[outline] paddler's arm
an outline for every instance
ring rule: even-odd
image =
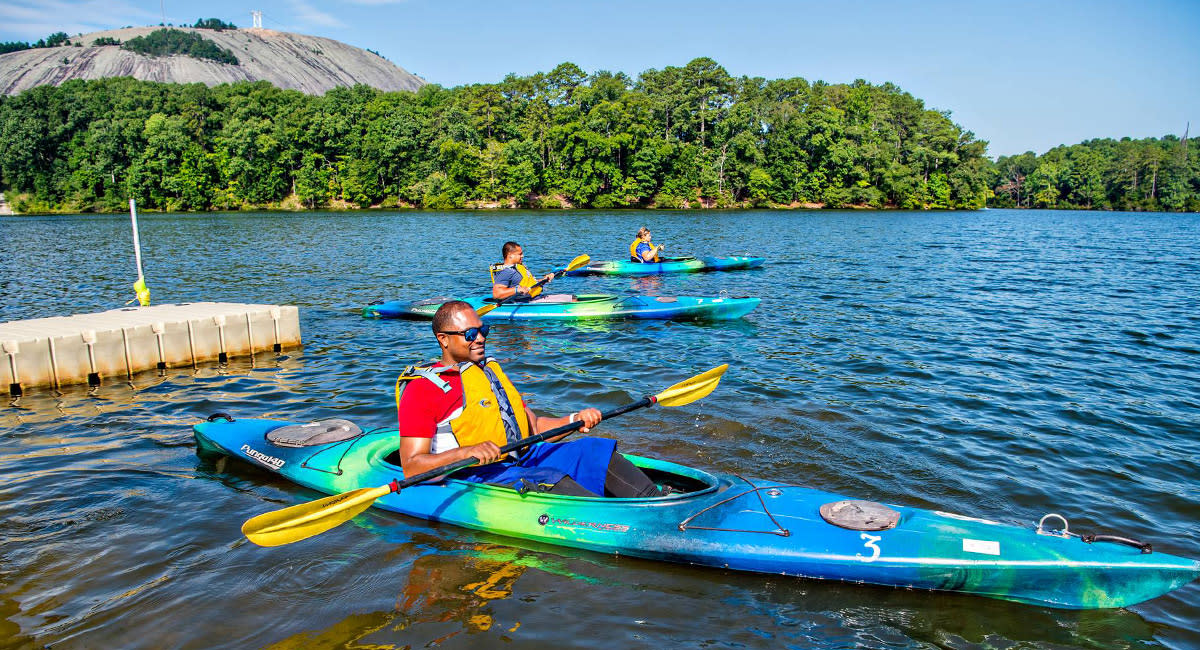
[[[649,244],[649,249],[641,253],[640,256],[644,262],[654,262],[656,261],[661,248],[653,244]]]
[[[509,287],[502,284],[494,284],[492,288],[492,297],[496,300],[501,300],[509,298],[518,293],[529,295],[529,289],[521,286]]]
[[[477,458],[480,464],[496,461],[501,455],[498,446],[491,442],[485,442],[474,445],[452,449],[436,454],[430,454],[432,439],[410,436],[400,438],[399,456],[405,476],[412,476],[472,457]]]
[[[578,430],[582,433],[588,433],[590,429],[600,422],[603,414],[596,408],[586,408],[565,417],[549,417],[537,415],[526,406],[526,410],[529,415],[531,425],[536,433],[541,433],[577,421],[583,421],[585,425]],[[558,442],[564,436],[559,436],[548,440],[550,442]]]

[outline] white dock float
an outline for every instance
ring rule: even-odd
[[[13,397],[22,395],[24,387],[85,383],[96,387],[104,377],[132,378],[133,374],[145,370],[190,365],[214,359],[224,364],[230,357],[299,346],[301,342],[298,311],[295,306],[202,302],[124,308],[98,313],[15,321],[0,323],[0,377]]]

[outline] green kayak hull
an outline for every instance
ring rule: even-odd
[[[760,304],[760,298],[742,297],[643,296],[637,295],[622,296],[595,294],[571,296],[574,300],[568,302],[551,299],[522,302],[506,302],[482,316],[485,321],[555,320],[564,321],[638,319],[675,320],[729,320],[744,317]],[[420,301],[390,301],[367,306],[363,310],[363,316],[373,318],[398,318],[431,319],[439,306],[450,298],[434,298]],[[489,297],[471,297],[463,300],[476,309],[495,302]]]

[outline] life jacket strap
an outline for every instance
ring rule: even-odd
[[[449,367],[434,367],[430,364],[422,366],[407,366],[397,378],[395,386],[395,399],[397,411],[399,411],[401,398],[404,390],[412,379],[425,378],[444,393],[448,393],[451,389],[450,384],[439,375],[444,372],[455,368]]]
[[[495,274],[507,267],[504,263],[494,263],[489,266],[489,270],[492,281],[495,282]]]

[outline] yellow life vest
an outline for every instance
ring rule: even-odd
[[[449,392],[452,386],[439,376],[444,372],[455,370],[459,372],[463,387],[462,403],[445,420],[438,423],[431,445],[430,453],[440,453],[453,448],[464,447],[488,441],[502,447],[510,441],[502,413],[497,391],[502,391],[511,407],[515,424],[514,434],[523,439],[530,435],[529,417],[519,393],[494,359],[489,356],[481,366],[466,361],[455,367],[409,367],[399,376],[396,383],[396,402],[398,410],[403,391],[409,381],[420,378],[428,380],[444,392]]]
[[[524,265],[519,263],[511,266],[520,273],[522,278],[519,284],[521,286],[530,288],[530,297],[536,297],[542,293],[542,287],[532,288],[539,282],[528,270]],[[502,263],[490,265],[489,270],[493,284],[495,284],[495,277],[498,272],[509,266]]]
[[[637,253],[637,248],[642,242],[639,236],[633,240],[630,246],[630,257],[631,261],[646,262],[646,260],[642,259]],[[654,257],[652,262],[659,262],[658,252],[658,248],[652,244],[650,244],[651,248],[654,253]]]

